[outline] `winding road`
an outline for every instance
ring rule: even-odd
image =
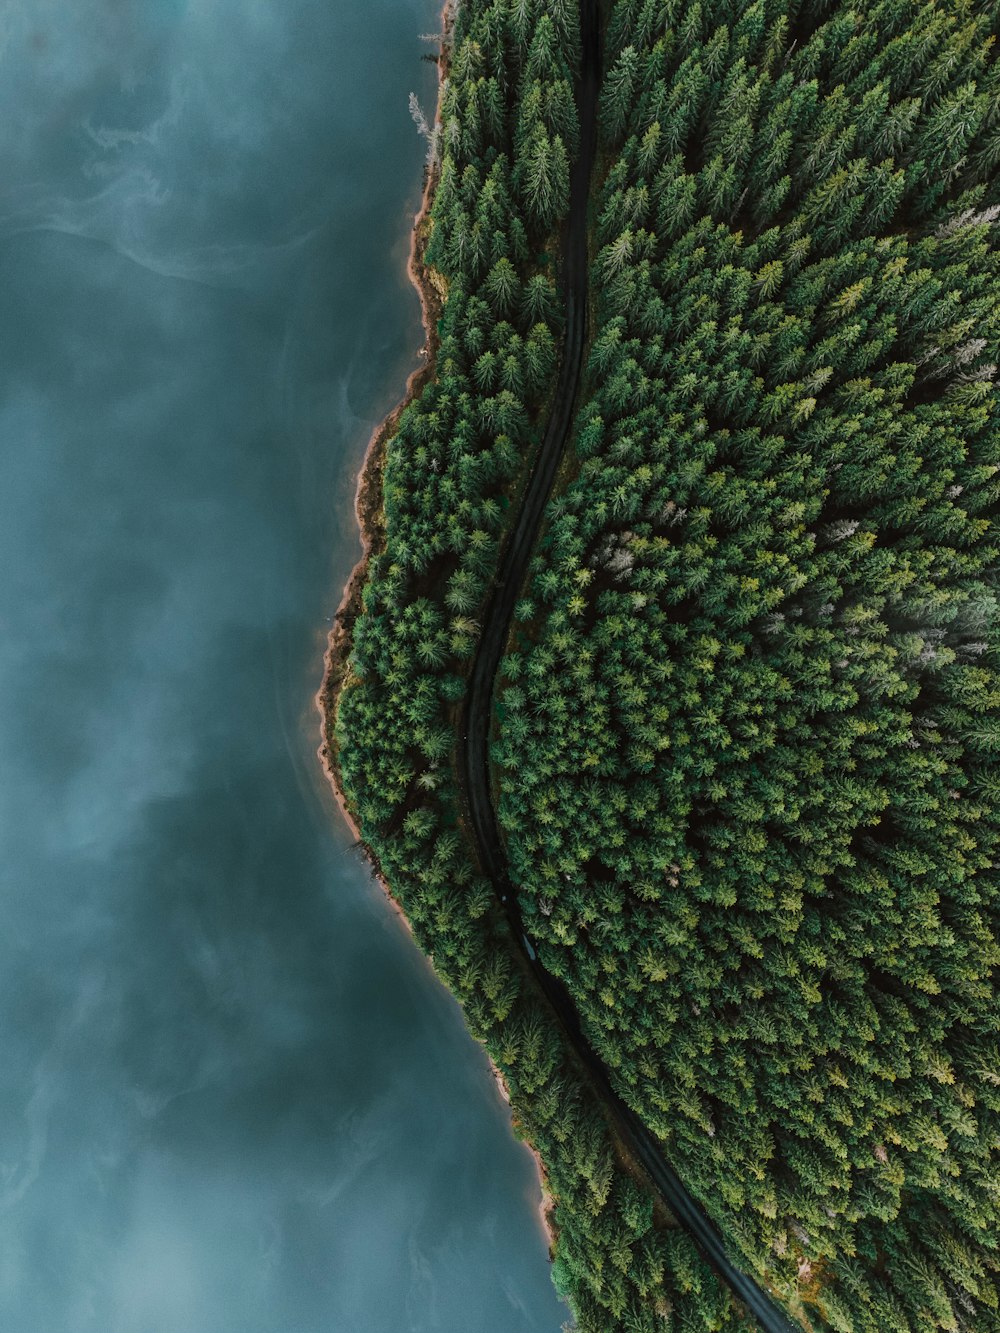
[[[564,985],[544,968],[525,930],[492,802],[489,745],[494,681],[569,431],[580,382],[587,333],[589,189],[597,139],[597,109],[601,69],[599,0],[580,0],[583,55],[576,89],[581,131],[580,152],[572,171],[570,208],[562,270],[566,302],[566,333],[554,403],[537,459],[514,527],[503,551],[494,588],[483,617],[483,628],[471,674],[459,755],[459,766],[479,855],[537,983],[553,1007],[569,1041],[584,1064],[622,1141],[641,1164],[668,1209],[692,1236],[707,1259],[767,1333],[802,1333],[761,1286],[731,1263],[720,1233],[668,1164],[651,1133],[612,1088],[606,1070],[582,1032],[578,1013]]]

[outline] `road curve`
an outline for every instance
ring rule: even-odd
[[[582,369],[587,327],[589,187],[597,140],[597,105],[600,86],[600,19],[597,0],[580,0],[583,53],[576,91],[581,130],[580,151],[571,176],[571,196],[562,274],[566,300],[566,333],[555,398],[537,460],[515,524],[501,556],[496,582],[483,617],[483,628],[471,674],[459,749],[459,768],[482,866],[492,883],[539,988],[545,993],[577,1054],[584,1063],[623,1142],[641,1164],[669,1210],[690,1233],[709,1262],[768,1333],[802,1333],[761,1286],[731,1263],[719,1232],[670,1167],[648,1129],[612,1089],[605,1067],[583,1035],[577,1011],[564,985],[544,969],[526,932],[507,863],[492,800],[489,761],[489,741],[494,680],[570,428]]]

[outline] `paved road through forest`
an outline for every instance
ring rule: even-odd
[[[489,741],[494,680],[571,425],[581,374],[586,338],[588,283],[588,208],[591,175],[596,149],[601,64],[599,0],[580,0],[583,53],[577,93],[581,135],[579,153],[571,176],[571,197],[562,274],[566,303],[566,333],[555,398],[539,454],[515,525],[502,554],[495,587],[483,619],[483,629],[471,675],[460,756],[460,769],[481,862],[504,906],[514,937],[523,949],[536,981],[556,1012],[571,1043],[588,1070],[621,1139],[641,1164],[669,1210],[694,1238],[702,1252],[767,1333],[794,1333],[798,1329],[762,1287],[731,1263],[720,1234],[668,1164],[650,1131],[613,1091],[606,1070],[582,1032],[576,1008],[563,984],[544,969],[524,928],[516,892],[512,885],[492,800],[489,764]]]

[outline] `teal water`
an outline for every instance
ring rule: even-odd
[[[358,548],[351,507],[356,469],[371,428],[398,396],[423,336],[403,266],[423,155],[406,110],[411,88],[431,104],[435,79],[417,35],[437,26],[432,0],[8,0],[0,20],[0,709],[0,1328],[17,1333],[522,1333],[556,1333],[566,1315],[550,1287],[532,1161],[513,1137],[479,1049],[351,848],[318,773],[314,705],[325,629]]]

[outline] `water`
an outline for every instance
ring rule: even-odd
[[[18,1333],[556,1332],[566,1314],[550,1289],[533,1167],[452,1004],[351,851],[317,772],[313,704],[325,626],[358,548],[351,508],[355,470],[372,424],[393,404],[422,340],[416,299],[403,274],[409,224],[419,191],[421,151],[405,108],[410,89],[433,102],[434,67],[420,63],[417,34],[437,26],[434,0],[8,0],[0,20],[0,569],[0,824],[0,1328]]]

